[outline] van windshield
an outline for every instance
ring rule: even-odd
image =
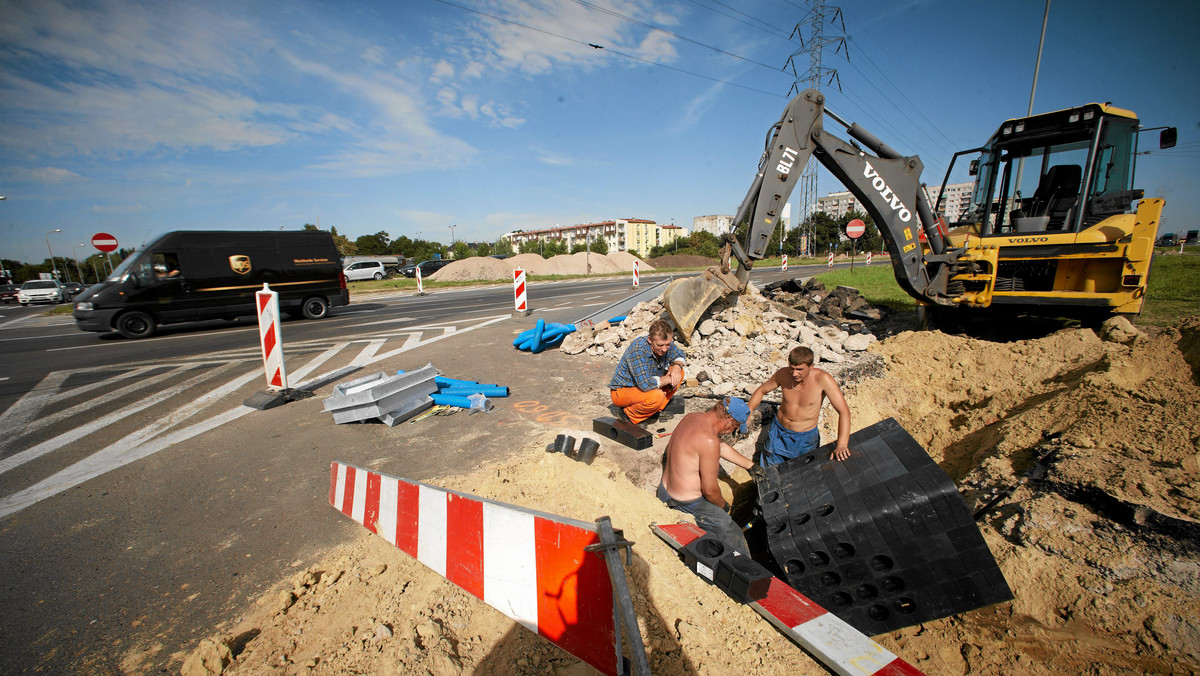
[[[138,264],[141,257],[138,253],[134,253],[125,258],[114,270],[112,274],[108,277],[106,281],[113,282],[118,282],[129,272],[131,268]]]

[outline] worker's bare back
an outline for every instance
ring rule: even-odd
[[[666,448],[666,462],[662,482],[669,495],[676,500],[683,502],[692,501],[702,496],[701,473],[701,452],[707,448],[711,452],[720,445],[719,437],[712,431],[712,426],[705,418],[705,413],[688,413],[677,425]]]

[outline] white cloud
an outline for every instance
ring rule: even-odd
[[[5,178],[13,182],[27,182],[43,184],[56,184],[81,179],[80,175],[70,170],[58,167],[41,167],[29,168],[11,167],[3,171]]]

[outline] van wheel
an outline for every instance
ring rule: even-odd
[[[304,301],[302,308],[303,316],[308,319],[321,319],[328,315],[328,303],[323,297],[310,297]]]
[[[155,330],[155,321],[145,313],[137,311],[132,311],[119,316],[115,327],[119,334],[128,339],[137,339],[152,336]]]
[[[376,272],[373,277],[376,281],[380,280],[383,278],[383,274],[379,272]]]

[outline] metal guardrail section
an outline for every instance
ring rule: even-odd
[[[333,413],[335,423],[340,424],[378,418],[390,426],[432,406],[430,395],[438,391],[434,380],[438,373],[430,363],[420,369],[392,376],[382,372],[334,386],[332,395],[324,400],[324,410]]]

